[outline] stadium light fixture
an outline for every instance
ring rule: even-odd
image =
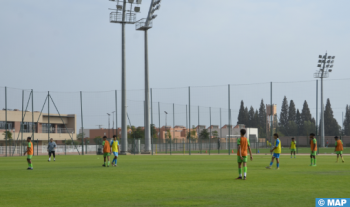
[[[135,24],[136,20],[136,13],[140,12],[140,7],[133,7],[134,4],[139,5],[141,4],[142,0],[109,0],[116,3],[117,3],[116,7],[115,11],[110,13],[110,23],[117,23],[122,25],[121,35],[122,39],[121,50],[122,55],[121,62],[121,72],[122,70],[121,77],[122,81],[121,82],[122,87],[121,88],[122,92],[121,97],[121,126],[121,150],[120,154],[124,155],[128,153],[127,127],[127,107],[126,92],[127,94],[126,87],[126,50],[125,37],[126,39],[125,30],[125,24]],[[130,5],[130,10],[127,10],[127,6],[129,8]]]
[[[165,129],[167,126],[167,118],[168,112],[164,111],[165,115]]]
[[[325,147],[325,139],[324,120],[324,112],[323,93],[323,79],[329,77],[329,73],[332,72],[335,56],[327,56],[327,52],[324,56],[320,55],[319,54],[319,58],[318,63],[322,63],[317,65],[320,69],[314,75],[315,78],[320,78],[321,80],[321,127],[321,146],[324,147]]]
[[[140,20],[136,22],[136,30],[143,31],[144,31],[145,45],[145,102],[144,100],[145,106],[144,105],[145,113],[145,118],[144,125],[145,131],[144,129],[145,135],[145,149],[144,153],[148,153],[147,154],[151,152],[151,138],[150,117],[150,110],[149,103],[150,105],[149,90],[150,92],[149,83],[149,78],[148,57],[148,30],[152,28],[152,20],[156,18],[157,16],[154,11],[160,10],[161,4],[160,6],[161,0],[151,0],[150,6],[147,17]]]

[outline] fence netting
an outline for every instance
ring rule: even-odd
[[[126,96],[127,124],[127,137],[123,139],[121,134],[122,120],[122,94],[120,90],[103,91],[61,92],[0,87],[0,156],[15,156],[22,155],[26,151],[27,137],[31,137],[34,147],[34,155],[42,155],[47,154],[47,146],[51,139],[57,143],[56,153],[61,154],[103,154],[102,144],[104,135],[110,142],[115,134],[120,147],[126,142],[126,149],[121,149],[131,154],[149,153],[154,155],[159,154],[230,154],[235,154],[237,150],[237,141],[240,136],[240,129],[246,129],[253,153],[269,154],[274,144],[273,134],[278,133],[282,146],[282,153],[290,153],[290,149],[292,138],[296,141],[297,153],[306,154],[310,152],[310,133],[315,133],[318,144],[318,153],[334,154],[336,135],[342,140],[344,147],[343,153],[350,153],[350,103],[350,98],[346,94],[346,89],[350,84],[348,78],[339,80],[324,80],[323,86],[324,90],[324,139],[322,135],[321,120],[321,81],[278,82],[251,84],[232,84],[217,86],[170,88],[156,88],[150,90],[149,117],[151,132],[151,152],[147,152],[145,138],[145,115],[147,110],[145,102],[145,90],[128,90]]]

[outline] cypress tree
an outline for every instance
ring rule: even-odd
[[[245,107],[244,112],[244,120],[245,120],[243,124],[247,125],[245,126],[250,126],[249,119],[249,111],[247,107]]]
[[[296,110],[295,105],[293,100],[291,100],[289,106],[288,121],[292,121],[295,122],[296,120]]]
[[[302,112],[301,113],[301,117],[303,122],[308,121],[312,121],[312,117],[310,111],[310,109],[309,109],[307,101],[305,99],[303,106]]]
[[[244,103],[242,99],[240,106],[238,117],[238,121],[237,124],[245,124],[244,109]]]
[[[263,100],[262,98],[261,102],[258,115],[258,123],[259,133],[259,137],[266,137],[266,123],[267,125],[266,118],[267,120],[266,114],[266,110],[265,105]]]
[[[346,107],[346,109],[344,123],[343,122],[344,130],[344,134],[348,136],[350,135],[350,108],[348,104]]]
[[[326,107],[325,108],[324,116],[325,134],[327,136],[332,136],[339,135],[339,127],[338,123],[334,117],[332,108],[331,107],[330,99],[327,99]]]
[[[255,113],[254,109],[251,105],[249,112],[248,113],[248,117],[249,121],[248,123],[250,124],[246,127],[255,127],[255,121],[254,117]]]
[[[307,135],[311,128],[311,122],[314,126],[315,124],[315,122],[311,115],[310,109],[309,109],[307,101],[305,99],[303,106],[301,114],[301,128],[299,128],[301,135]],[[307,127],[306,128],[305,123],[307,123]]]
[[[279,131],[280,131],[284,134],[286,134],[288,130],[288,102],[286,96],[285,96],[282,103],[281,111],[279,119]]]
[[[258,110],[255,110],[254,117],[254,126],[252,127],[257,128],[259,129],[259,115]]]
[[[303,123],[302,125],[301,115],[299,111],[299,109],[297,109],[296,118],[297,131],[296,135],[302,135],[302,130],[301,132],[302,127]]]

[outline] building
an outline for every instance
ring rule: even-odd
[[[271,122],[272,119],[272,131],[275,131],[276,129],[278,120],[277,119],[277,105],[275,104],[273,104],[271,108],[271,105],[266,105],[266,135],[270,134]]]
[[[193,138],[198,139],[198,135],[205,129],[210,133],[210,128],[211,130],[210,138],[214,138],[214,132],[217,131],[218,138],[228,139],[230,133],[230,138],[236,138],[240,136],[240,129],[244,128],[247,130],[247,138],[251,139],[258,138],[258,128],[247,128],[243,125],[239,124],[234,127],[231,126],[231,130],[229,133],[229,125],[224,125],[221,129],[219,125],[213,125],[208,127],[207,129],[205,125],[199,125],[195,128],[191,128]],[[183,126],[178,125],[174,127],[168,126],[163,126],[160,128],[155,128],[156,133],[157,133],[155,137],[159,138],[162,142],[170,138],[178,142],[182,142],[183,140],[187,140],[187,135],[190,130]],[[111,139],[113,135],[121,136],[121,128],[115,129],[109,129],[102,128],[98,129],[84,129],[84,138],[93,138],[106,136]],[[133,131],[130,129],[128,129],[128,135]],[[145,128],[139,127],[143,130]],[[79,133],[82,132],[80,128]]]
[[[23,139],[25,139],[32,136],[32,127],[34,124],[34,139],[41,141],[48,141],[48,132],[50,132],[50,138],[53,138],[55,140],[67,140],[72,138],[76,139],[76,114],[61,114],[61,118],[58,114],[50,114],[50,116],[46,113],[42,113],[40,117],[40,112],[33,112],[27,111],[23,113],[25,116],[23,122]],[[13,140],[21,140],[22,134],[18,136],[21,132],[22,114],[22,111],[14,109],[16,110],[7,110],[7,128],[12,134]],[[5,132],[6,126],[5,114],[6,110],[0,110],[0,137]],[[34,118],[34,123],[32,123],[32,118]]]

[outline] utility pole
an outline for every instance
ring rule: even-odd
[[[145,104],[144,109],[145,111],[144,116],[145,140],[145,149],[144,154],[149,154],[151,150],[151,135],[150,122],[149,91],[150,91],[149,84],[149,70],[148,65],[149,67],[148,60],[148,30],[152,28],[152,20],[156,18],[158,16],[153,14],[156,10],[159,10],[161,0],[151,0],[151,3],[147,17],[140,20],[136,22],[136,30],[143,31],[144,31],[144,39],[145,59]]]
[[[314,78],[320,78],[321,80],[321,122],[320,126],[321,134],[321,147],[325,147],[325,143],[324,118],[324,111],[323,84],[323,79],[329,77],[329,73],[332,72],[335,56],[328,56],[327,58],[327,51],[324,56],[320,55],[319,56],[318,65],[316,66],[320,68],[320,69],[314,73]]]

